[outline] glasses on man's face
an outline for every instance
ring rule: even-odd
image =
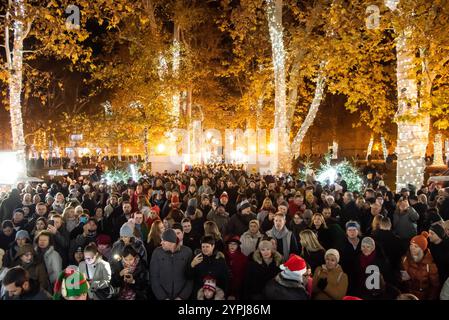
[[[30,257],[34,255],[30,252],[24,254],[25,257]]]

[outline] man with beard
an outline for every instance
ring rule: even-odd
[[[226,231],[226,235],[237,235],[240,237],[244,232],[248,230],[249,226],[249,222],[252,220],[257,219],[256,215],[251,211],[251,206],[249,202],[245,200],[241,203],[240,207],[239,212],[231,217],[227,226]]]

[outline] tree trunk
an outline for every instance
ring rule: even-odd
[[[144,131],[144,144],[145,162],[145,167],[148,168],[149,162],[149,147],[148,132],[148,128],[149,127],[145,126]]]
[[[174,24],[173,47],[173,57],[172,68],[173,76],[176,78],[178,75],[180,64],[180,29],[179,24],[175,22]],[[180,109],[180,95],[177,91],[172,98],[173,102],[172,111],[171,113],[174,118],[175,127],[178,125]]]
[[[308,130],[312,124],[315,118],[322,100],[323,98],[325,83],[325,78],[321,71],[320,72],[317,81],[313,100],[310,107],[306,117],[301,125],[301,126],[293,141],[291,149],[293,157],[297,158],[299,156],[301,144]]]
[[[275,138],[272,139],[276,149],[271,160],[271,167],[274,172],[289,172],[291,168],[290,150],[287,123],[286,96],[285,54],[283,42],[282,13],[283,0],[267,0],[267,17],[272,49],[272,56],[274,69],[275,89],[275,115],[274,124]]]
[[[442,136],[439,132],[438,134],[435,134],[434,141],[434,154],[433,165],[436,166],[444,166],[443,153]]]
[[[14,15],[16,18],[13,23],[14,37],[13,43],[12,58],[11,64],[9,70],[9,95],[11,124],[12,132],[13,150],[17,152],[18,160],[23,169],[22,170],[21,175],[26,175],[25,146],[23,126],[21,100],[23,69],[23,41],[26,35],[26,32],[24,22],[26,16],[25,9],[24,0],[14,0]],[[7,55],[10,55],[9,43],[4,43],[7,48]],[[5,39],[9,39],[9,31],[7,26],[5,31],[8,35]]]
[[[410,184],[419,188],[424,182],[425,161],[426,149],[428,141],[429,128],[430,118],[428,114],[419,113],[417,82],[414,63],[415,55],[414,50],[407,44],[410,40],[412,32],[409,28],[400,33],[396,41],[397,67],[398,110],[396,116],[400,117],[397,121],[398,127],[397,148],[396,146],[397,160],[397,169],[396,190],[398,191]]]

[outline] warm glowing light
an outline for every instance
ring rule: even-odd
[[[22,167],[21,169],[20,163],[17,159],[16,152],[0,152],[0,184],[15,184],[19,176],[22,172]]]
[[[161,143],[162,144],[158,144],[156,148],[157,153],[163,153],[165,150],[165,145]]]
[[[320,174],[317,178],[317,180],[324,184],[327,180],[331,184],[333,184],[337,178],[337,172],[335,168],[329,168]]]
[[[271,153],[275,151],[275,145],[273,143],[269,143],[267,147],[268,151]]]

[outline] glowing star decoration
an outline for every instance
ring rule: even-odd
[[[443,154],[442,135],[440,134],[435,134],[434,141],[434,155],[433,166],[444,166]]]

